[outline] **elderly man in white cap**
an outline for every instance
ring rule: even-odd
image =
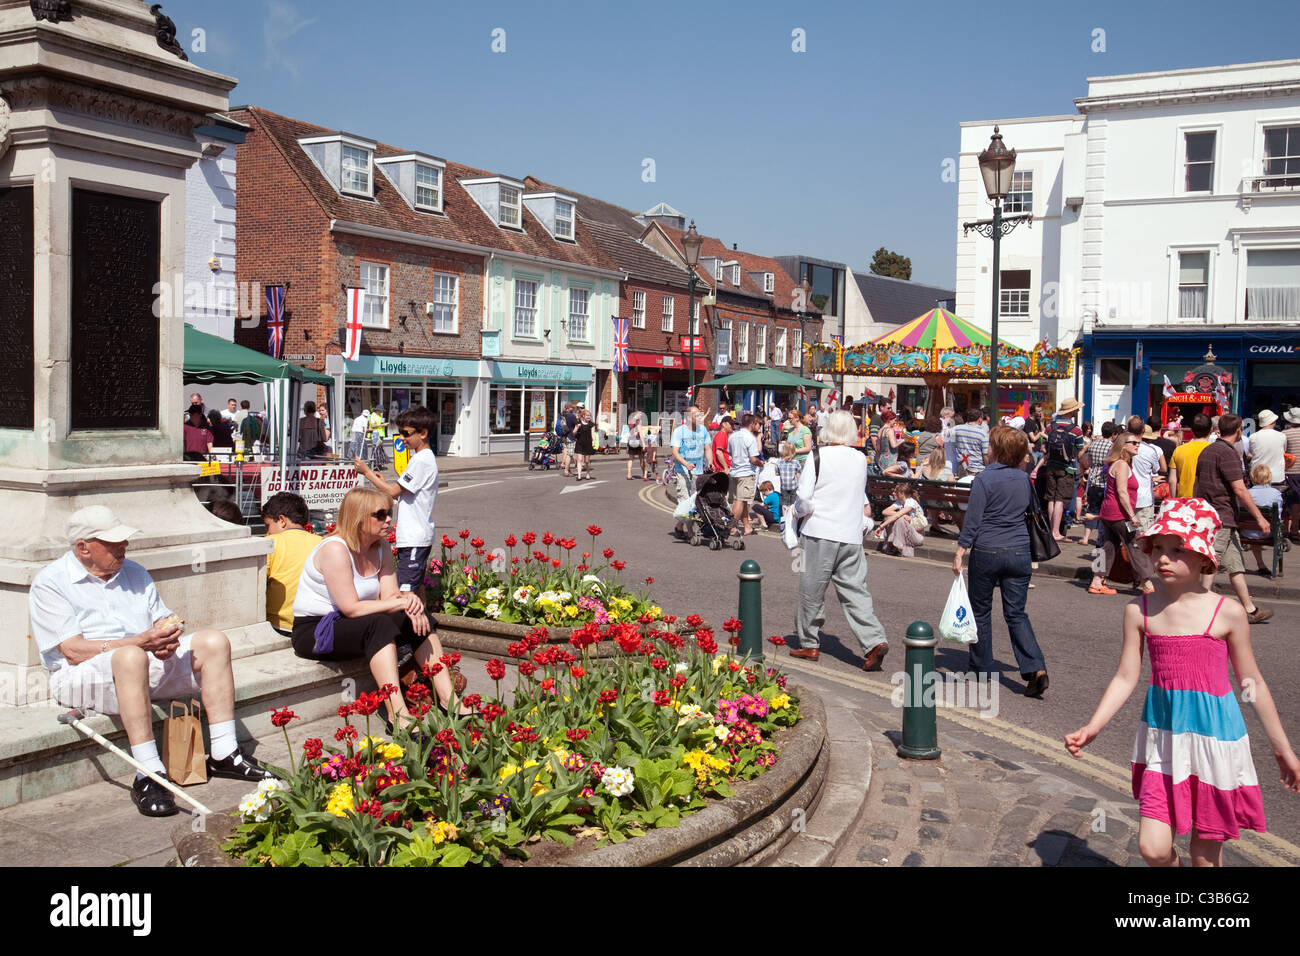
[[[106,506],[91,506],[75,512],[68,521],[69,552],[38,572],[29,593],[30,624],[45,668],[49,671],[51,694],[60,704],[120,715],[135,759],[152,772],[165,775],[152,730],[152,700],[201,695],[209,722],[211,752],[207,762],[208,775],[256,782],[274,775],[239,750],[234,719],[234,685],[229,637],[213,628],[184,633],[183,621],[164,604],[148,572],[140,564],[124,559],[129,539],[138,530],[124,525]],[[167,816],[178,812],[171,793],[140,773],[132,789],[133,802],[145,816]]]
[[[1252,467],[1265,466],[1270,469],[1269,484],[1276,486],[1281,490],[1285,485],[1285,463],[1284,459],[1286,436],[1275,427],[1279,417],[1269,409],[1264,409],[1257,414],[1257,427],[1251,440]]]

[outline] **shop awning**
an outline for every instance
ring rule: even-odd
[[[673,370],[685,370],[689,367],[688,362],[688,356],[671,353],[662,353],[629,351],[629,363],[630,367],[647,368],[655,368]],[[695,369],[703,371],[708,369],[708,356],[697,352],[695,359]]]
[[[185,384],[233,383],[262,384],[284,379],[317,384],[330,385],[334,382],[329,376],[232,343],[219,337],[208,334],[186,324],[184,341],[185,349],[183,376]]]
[[[833,387],[826,383],[802,378],[796,375],[775,369],[760,367],[735,374],[697,383],[697,387],[760,388],[795,390],[802,386],[809,390],[821,391]]]

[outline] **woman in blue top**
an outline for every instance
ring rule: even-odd
[[[961,575],[964,554],[971,551],[969,593],[979,639],[970,648],[970,670],[977,674],[990,674],[993,670],[991,612],[994,585],[1001,590],[1004,615],[1021,675],[1027,681],[1025,696],[1040,696],[1049,686],[1044,660],[1025,608],[1031,573],[1030,540],[1025,516],[1035,496],[1030,479],[1019,467],[1029,451],[1028,439],[1022,430],[1000,425],[990,431],[989,442],[993,461],[975,477],[971,487],[970,500],[953,563],[954,575]]]

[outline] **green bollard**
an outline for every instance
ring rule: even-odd
[[[739,585],[738,617],[742,623],[738,657],[762,660],[764,655],[762,629],[761,596],[761,583],[763,576],[759,565],[754,559],[747,559],[742,564],[738,573]]]
[[[933,692],[927,696],[926,689],[937,677],[934,668],[935,648],[938,642],[931,627],[923,621],[915,621],[908,627],[904,641],[906,652],[903,687],[904,699],[902,743],[896,750],[900,757],[916,759],[936,759],[942,754],[937,745],[937,719]]]

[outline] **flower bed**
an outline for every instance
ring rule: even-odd
[[[755,777],[779,759],[771,734],[798,721],[798,701],[785,692],[786,678],[762,661],[745,662],[722,650],[700,618],[652,620],[645,613],[637,623],[589,623],[574,629],[567,647],[546,644],[546,628],[538,627],[508,649],[517,664],[512,682],[502,659],[485,662],[496,695],[465,697],[474,715],[455,718],[430,705],[429,689],[417,682],[409,699],[419,721],[389,738],[379,735],[376,713],[388,687],[339,708],[343,723],[331,741],[307,740],[282,783],[263,785],[240,804],[241,822],[226,849],[251,864],[442,866],[497,863],[506,857],[527,857],[526,843],[539,837],[567,845],[580,835],[615,844],[654,828],[677,826],[682,817],[705,806],[706,798],[729,796],[733,782]],[[294,715],[278,711],[272,721],[286,730]],[[612,658],[592,653],[607,642],[619,648]],[[459,659],[454,653],[433,666],[430,675]],[[741,625],[733,618],[723,626],[732,635]]]
[[[528,531],[517,538],[512,533],[503,540],[504,547],[488,551],[485,540],[461,529],[458,540],[444,534],[441,540],[441,557],[430,561],[430,609],[446,615],[458,615],[526,626],[571,627],[589,623],[601,625],[624,623],[648,616],[652,622],[660,619],[664,611],[645,594],[626,587],[621,579],[627,563],[615,558],[614,548],[604,547],[597,553],[597,539],[603,532],[599,526],[591,525],[586,528],[592,547],[573,558],[578,539]],[[653,576],[643,579],[646,586],[653,584]]]

